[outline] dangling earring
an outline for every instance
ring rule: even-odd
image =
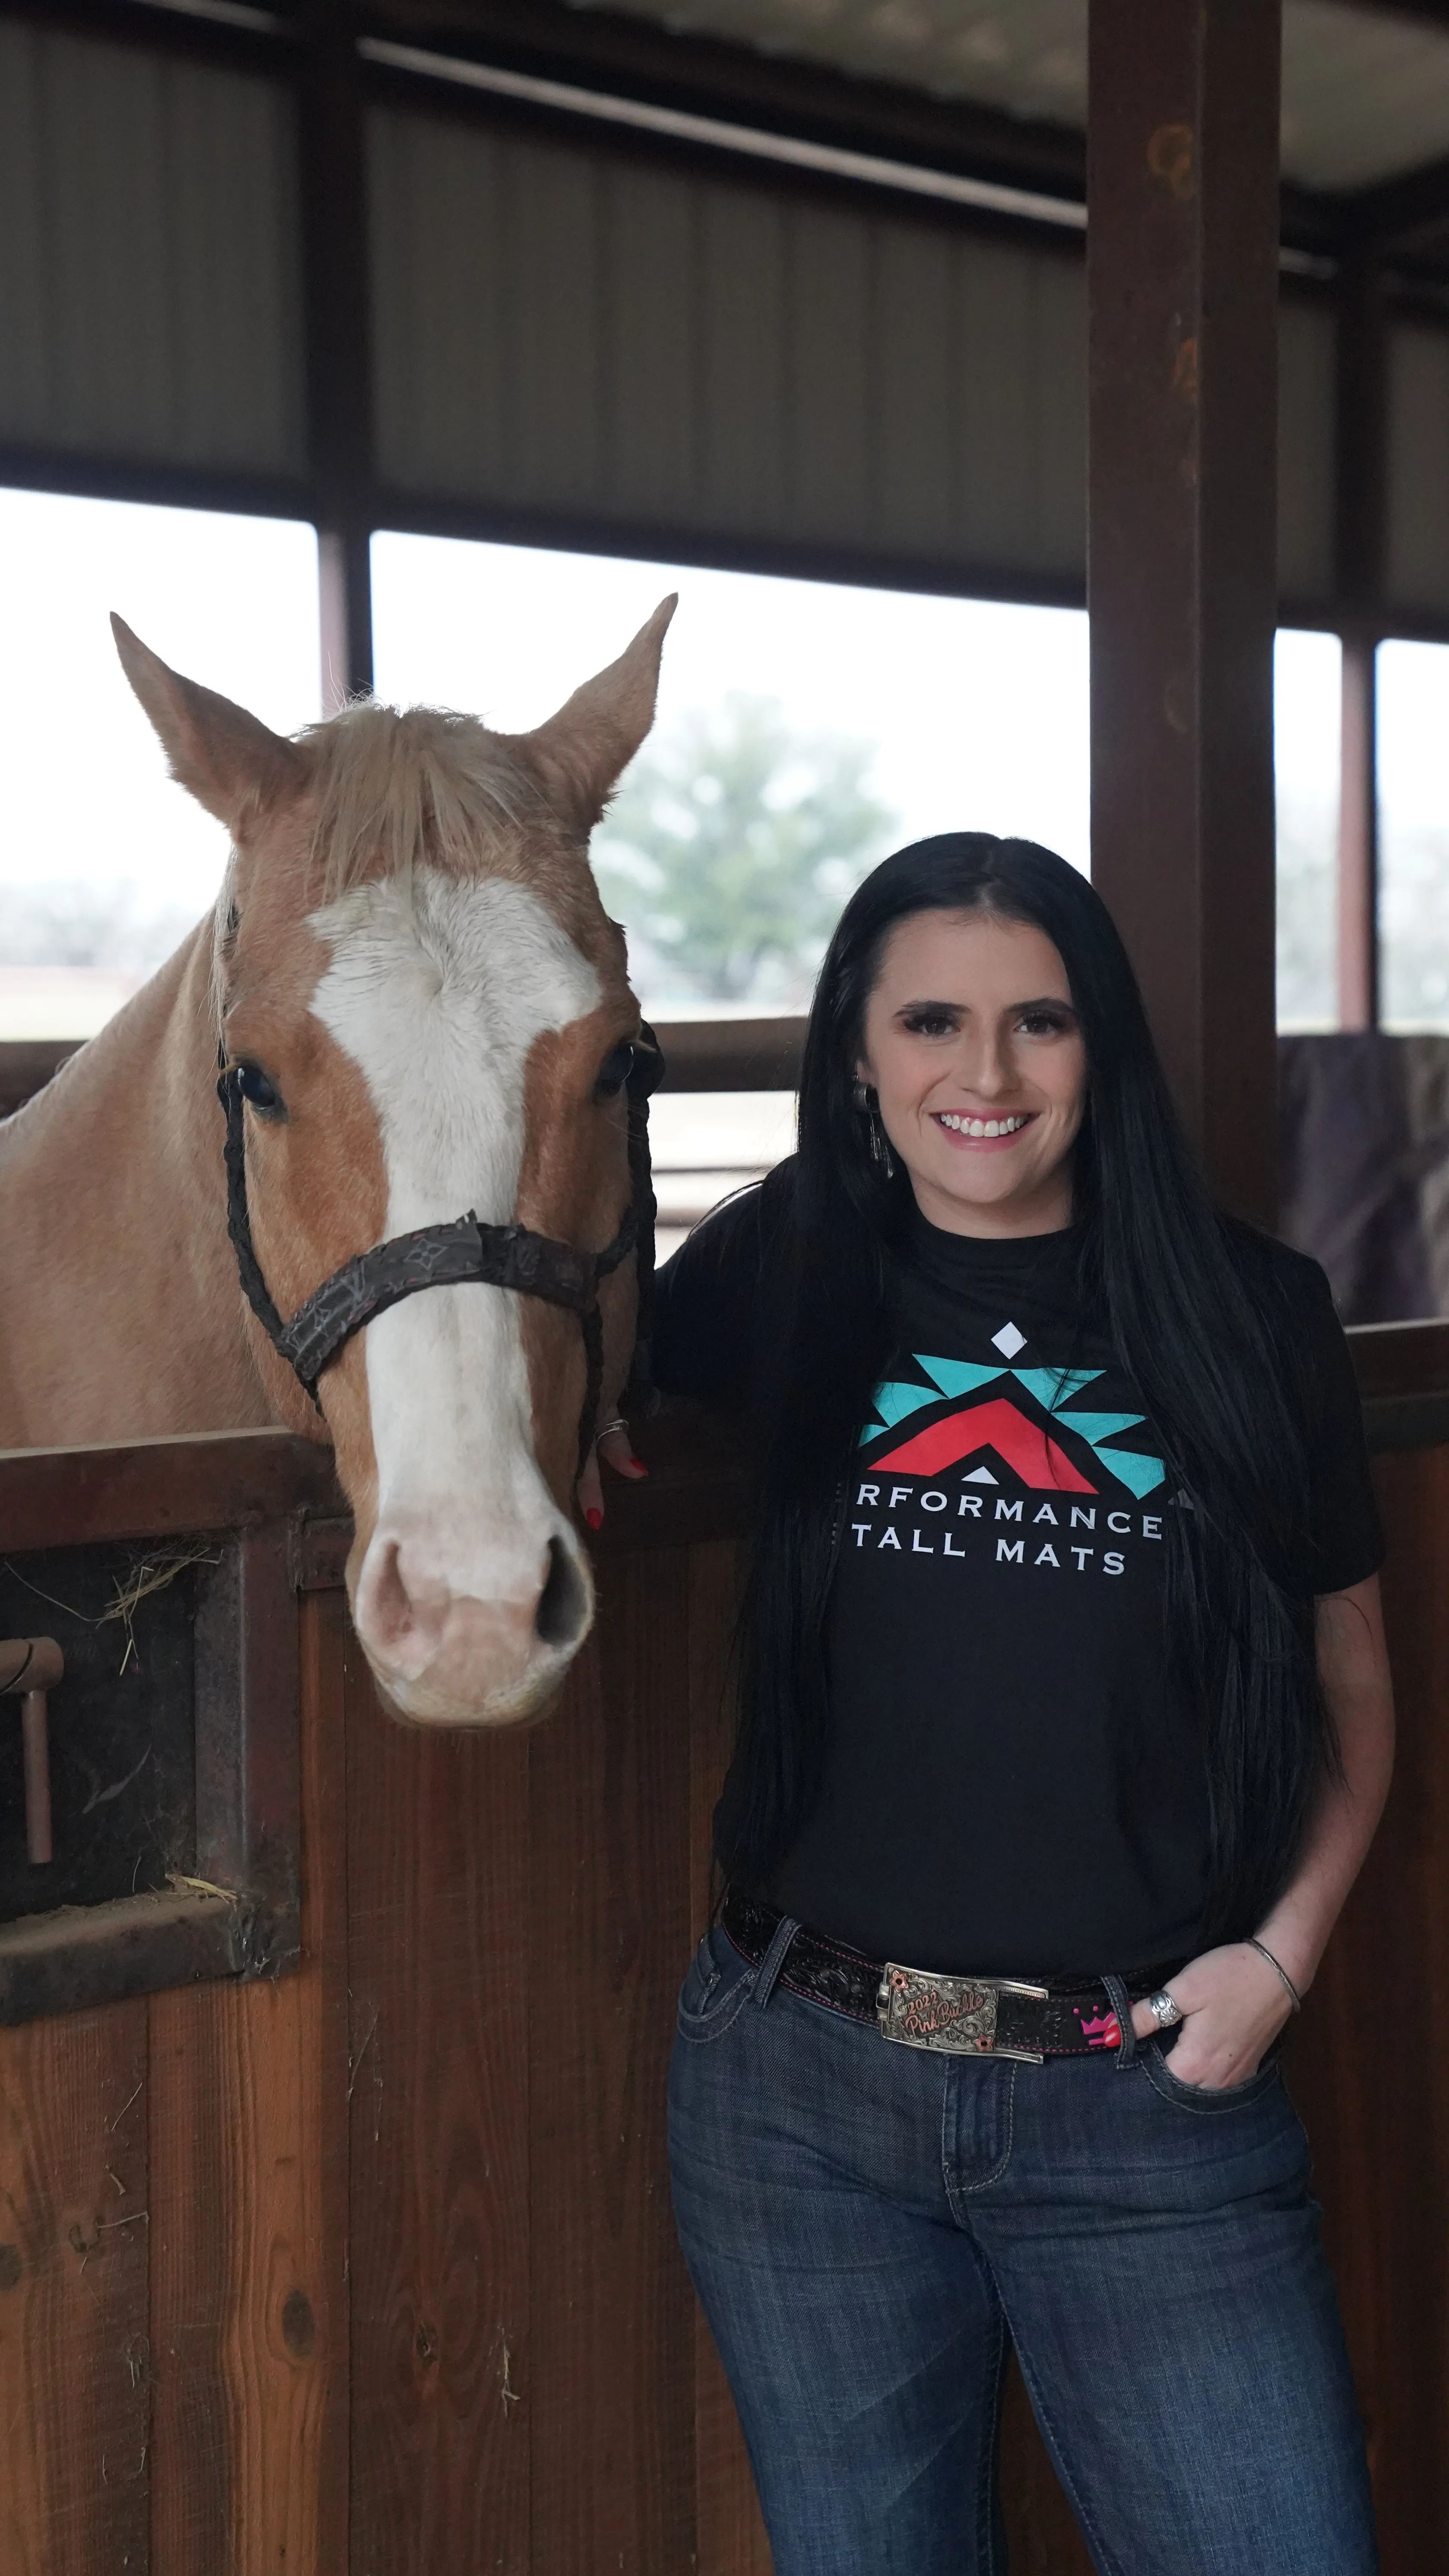
[[[868,1141],[871,1158],[887,1180],[894,1178],[895,1167],[890,1145],[879,1117],[876,1096],[862,1080],[856,1080],[853,1091],[853,1106],[868,1120]]]

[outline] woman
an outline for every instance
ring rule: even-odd
[[[1063,861],[1029,844],[966,834],[922,842],[884,862],[849,902],[825,961],[807,1031],[797,1157],[703,1225],[659,1277],[654,1367],[663,1388],[751,1408],[768,1432],[744,1645],[741,1735],[715,1825],[727,1893],[683,1987],[669,2097],[674,2204],[686,2257],[737,2397],[779,2576],[957,2576],[1004,2566],[992,2455],[1006,2335],[1098,2567],[1125,2576],[1361,2576],[1375,2561],[1362,2440],[1298,2122],[1281,2086],[1276,2050],[1368,1846],[1389,1781],[1392,1715],[1375,1576],[1381,1550],[1349,1357],[1318,1267],[1213,1210],[1170,1106],[1126,953],[1099,898]]]

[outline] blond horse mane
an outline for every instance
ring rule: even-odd
[[[460,874],[476,873],[481,857],[497,851],[504,833],[538,825],[547,809],[539,784],[504,736],[493,733],[474,717],[426,706],[402,710],[365,699],[298,736],[313,764],[318,797],[309,863],[321,900],[329,901],[375,873],[405,878],[425,860]]]

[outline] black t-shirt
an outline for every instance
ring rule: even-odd
[[[1058,1977],[1132,1971],[1189,1956],[1199,1944],[1208,1850],[1206,1789],[1199,1710],[1173,1676],[1162,1599],[1168,1516],[1185,1507],[1100,1321],[1079,1308],[1075,1231],[997,1243],[945,1234],[917,1217],[894,1276],[891,1323],[895,1347],[862,1437],[837,1559],[828,1624],[829,1736],[822,1793],[766,1894],[791,1914],[873,1956],[941,1970]],[[758,1400],[764,1356],[780,1331],[779,1290],[762,1250],[760,1197],[753,1193],[720,1210],[661,1272],[654,1363],[662,1387],[725,1403]],[[1306,1359],[1316,1592],[1344,1589],[1376,1569],[1383,1553],[1351,1363],[1321,1269],[1301,1255],[1252,1237]]]

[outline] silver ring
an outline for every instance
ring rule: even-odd
[[[621,1416],[601,1425],[595,1437],[600,1441],[616,1432],[622,1431],[627,1432],[628,1426],[626,1419]]]
[[[1181,2007],[1167,1992],[1160,1990],[1147,1998],[1148,2008],[1159,2029],[1165,2030],[1173,2027],[1184,2019]]]

